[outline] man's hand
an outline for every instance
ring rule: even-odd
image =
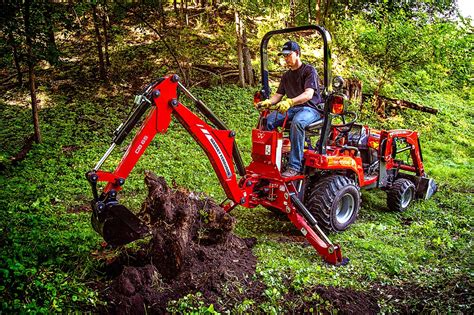
[[[293,100],[290,98],[287,99],[283,101],[281,101],[274,106],[274,109],[278,110],[282,114],[288,111],[290,107],[294,104]]]
[[[256,107],[258,110],[262,110],[267,109],[273,106],[272,105],[272,104],[270,100],[268,99],[265,100],[260,102],[259,101],[256,105]]]

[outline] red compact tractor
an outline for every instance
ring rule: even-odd
[[[206,153],[226,194],[227,198],[221,205],[227,213],[239,205],[248,208],[254,208],[260,205],[270,210],[284,213],[288,218],[327,262],[337,265],[343,264],[348,260],[343,258],[340,246],[331,242],[324,232],[331,231],[343,231],[357,218],[361,201],[360,189],[381,188],[387,192],[388,207],[395,211],[404,211],[415,198],[428,198],[437,190],[434,181],[425,175],[418,133],[410,130],[376,130],[356,123],[357,113],[347,111],[344,102],[342,78],[337,77],[331,82],[330,34],[321,26],[305,26],[268,32],[264,37],[260,45],[261,60],[262,90],[256,93],[254,102],[269,97],[267,45],[273,35],[312,30],[318,32],[324,42],[324,75],[323,79],[324,117],[307,127],[304,157],[304,174],[289,178],[281,176],[290,146],[287,129],[268,131],[264,129],[267,112],[262,112],[257,126],[252,132],[252,160],[248,167],[244,166],[235,141],[235,133],[227,128],[202,101],[195,98],[180,82],[178,76],[173,75],[162,78],[150,84],[135,99],[135,109],[128,118],[115,132],[111,146],[93,169],[85,175],[91,185],[94,198],[92,202],[92,226],[111,245],[123,245],[149,234],[149,228],[127,208],[118,203],[117,195],[135,165],[157,133],[166,133],[173,115],[179,121]],[[144,122],[132,141],[117,168],[112,172],[99,170],[116,145],[120,145],[145,114]],[[210,123],[205,122],[179,101],[180,91],[194,102],[197,109]],[[396,158],[402,151],[410,151],[411,163]],[[105,187],[99,192],[97,182],[106,182]],[[338,124],[332,123],[336,117],[340,120]]]

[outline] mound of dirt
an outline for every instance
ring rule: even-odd
[[[233,287],[247,288],[245,296],[252,295],[260,296],[264,289],[263,285],[253,282],[251,278],[255,271],[256,259],[251,250],[255,243],[256,239],[242,239],[232,233],[236,220],[226,213],[210,198],[199,198],[189,192],[170,188],[163,179],[148,171],[144,177],[149,193],[138,215],[151,226],[153,231],[153,239],[142,250],[133,254],[133,259],[119,259],[115,267],[121,273],[113,280],[105,297],[109,302],[109,312],[130,314],[165,313],[168,301],[178,299],[190,293],[200,292],[205,300],[209,303],[217,302],[223,295],[222,290],[224,286],[228,288]],[[234,303],[243,297],[233,296]],[[222,307],[222,303],[216,303],[217,308]]]

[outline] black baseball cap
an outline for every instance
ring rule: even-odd
[[[285,55],[289,54],[294,51],[299,53],[298,54],[299,56],[300,52],[300,48],[298,44],[296,42],[292,41],[287,41],[283,46],[281,52],[277,55]]]

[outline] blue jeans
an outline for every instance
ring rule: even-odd
[[[288,110],[288,121],[291,121],[290,137],[291,147],[289,158],[288,167],[298,171],[302,171],[302,162],[304,150],[305,131],[305,127],[321,118],[321,114],[317,110],[310,107],[305,106],[303,107],[293,107]],[[283,124],[286,115],[282,114],[277,111],[274,111],[267,116],[267,130],[273,130]]]

